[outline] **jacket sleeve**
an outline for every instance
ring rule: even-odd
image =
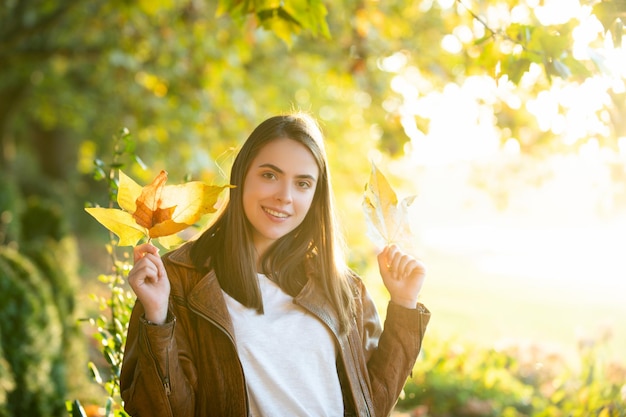
[[[144,311],[141,303],[137,301],[131,315],[120,379],[121,393],[125,409],[132,417],[178,417],[194,415],[196,372],[191,359],[188,354],[186,339],[178,327],[172,304],[166,323],[162,325],[152,325],[144,319]]]
[[[430,313],[422,303],[418,304],[415,309],[409,309],[389,302],[385,321],[382,333],[379,338],[366,335],[381,326],[367,321],[378,322],[379,318],[375,312],[376,308],[368,294],[364,290],[363,308],[364,318],[363,327],[363,344],[367,365],[375,416],[387,416],[391,413],[412,370],[420,350],[427,325],[430,318]]]

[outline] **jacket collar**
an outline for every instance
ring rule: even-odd
[[[212,270],[195,282],[189,290],[182,292],[187,292],[186,299],[189,308],[195,313],[227,331],[231,336],[234,335],[234,329],[228,311],[222,290],[215,272]],[[172,264],[188,269],[190,276],[199,276],[191,260],[190,251],[192,244],[188,243],[165,255]]]
[[[190,268],[194,268],[191,258],[190,251],[192,247],[192,242],[187,242],[178,248],[166,254],[167,259],[176,264],[185,267]]]
[[[195,284],[187,296],[189,307],[196,313],[220,326],[233,336],[234,330],[221,287],[214,271],[210,271]],[[301,292],[294,298],[294,302],[311,312],[327,325],[338,339],[340,334],[338,317],[335,310],[325,296],[317,281],[313,271],[307,268],[308,280]],[[167,254],[168,259],[173,263],[186,268],[194,269],[189,252],[192,244],[188,243]]]
[[[193,288],[188,297],[188,303],[190,308],[196,313],[226,330],[231,336],[234,335],[234,328],[226,304],[223,293],[214,271],[211,271],[201,279]]]
[[[316,316],[327,325],[337,338],[339,338],[340,333],[338,324],[340,324],[335,310],[319,288],[315,278],[309,273],[309,278],[306,284],[299,294],[294,298],[294,302],[307,310]]]

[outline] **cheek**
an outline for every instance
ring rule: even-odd
[[[311,196],[307,196],[305,197],[301,200],[300,209],[303,211],[303,215],[306,215],[312,208],[314,197],[312,194]]]
[[[248,219],[250,216],[253,204],[254,204],[254,197],[252,192],[248,191],[246,191],[246,189],[250,190],[253,188],[247,187],[249,188],[244,188],[244,190],[242,190],[241,199],[241,203],[243,207],[243,211],[246,218]]]

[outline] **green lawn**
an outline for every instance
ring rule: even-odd
[[[591,276],[588,283],[570,282],[564,285],[556,281],[518,274],[485,270],[484,263],[486,255],[449,253],[438,250],[425,250],[424,257],[428,266],[428,279],[422,294],[422,300],[430,309],[433,315],[428,332],[434,337],[489,346],[501,343],[535,343],[561,351],[570,358],[576,358],[577,345],[580,340],[589,341],[608,336],[608,348],[613,355],[626,351],[626,328],[623,324],[626,318],[626,293],[623,280],[613,286],[596,282]]]

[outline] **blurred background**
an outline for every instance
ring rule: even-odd
[[[428,280],[421,297],[433,314],[420,361],[425,378],[411,380],[398,410],[417,415],[625,415],[626,301],[626,52],[622,44],[626,7],[623,1],[533,0],[348,1],[296,0],[144,0],[136,1],[4,0],[0,8],[0,415],[63,415],[68,400],[100,405],[87,413],[98,416],[115,408],[115,354],[123,354],[124,315],[108,320],[112,330],[98,321],[99,315],[109,315],[115,297],[129,305],[133,301],[123,282],[106,281],[107,273],[123,277],[129,266],[126,250],[116,248],[107,231],[83,210],[86,205],[110,206],[115,169],[121,168],[143,186],[165,168],[171,185],[193,179],[224,185],[237,148],[260,121],[272,115],[296,109],[314,114],[326,134],[336,196],[353,266],[364,278],[384,313],[387,296],[375,268],[376,247],[367,239],[361,201],[373,160],[401,197],[417,195],[409,211],[417,250],[428,266]],[[508,369],[517,386],[503,383],[501,371]],[[547,363],[555,356],[563,360],[556,369]]]

